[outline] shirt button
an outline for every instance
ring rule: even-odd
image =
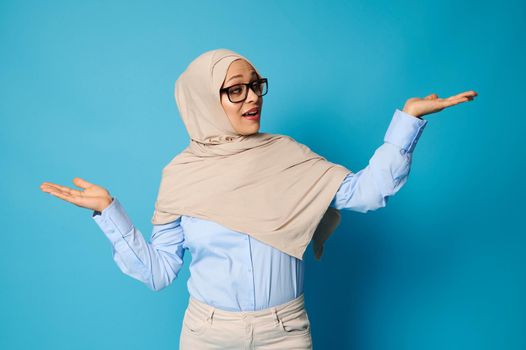
[[[253,270],[250,268],[249,267],[248,272],[251,272]]]

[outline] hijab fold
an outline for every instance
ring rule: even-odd
[[[248,59],[228,49],[219,49],[206,52],[195,59],[175,82],[175,98],[181,117],[190,137],[190,144],[163,168],[161,181],[152,219],[152,224],[163,224],[171,222],[185,215],[213,221],[232,230],[247,234],[258,240],[302,260],[305,249],[312,239],[316,259],[320,258],[323,251],[323,243],[337,227],[340,221],[340,211],[329,206],[346,175],[352,172],[343,166],[332,163],[289,136],[259,132],[251,135],[241,135],[236,133],[221,105],[219,91],[224,81],[229,66],[234,60],[243,59],[252,65],[258,75],[262,76]]]

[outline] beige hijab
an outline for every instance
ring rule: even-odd
[[[260,73],[248,59],[230,50],[218,49],[206,52],[195,59],[175,82],[175,96],[180,114],[191,139],[189,146],[171,160],[163,169],[159,191],[152,220],[152,224],[165,224],[185,215],[213,221],[235,231],[241,232],[297,258],[302,259],[305,250],[311,240],[317,259],[321,257],[324,242],[339,224],[340,212],[329,206],[343,180],[351,171],[340,165],[332,163],[312,151],[306,146],[285,135],[261,133],[245,136],[236,133],[221,105],[219,91],[224,81],[229,66],[234,60],[243,59],[250,63],[261,78]]]

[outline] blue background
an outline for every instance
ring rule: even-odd
[[[0,349],[176,349],[187,299],[188,255],[182,272],[172,286],[156,293],[119,271],[111,258],[111,245],[91,218],[91,212],[39,191],[44,180],[70,186],[76,176],[103,186],[122,201],[133,222],[148,238],[162,167],[188,144],[188,136],[178,114],[173,95],[174,81],[195,57],[207,50],[225,47],[247,56],[269,80],[269,94],[265,96],[261,131],[288,134],[327,158],[356,172],[363,168],[381,142],[395,108],[402,108],[407,98],[437,93],[441,98],[474,89],[479,95],[476,99],[424,117],[429,122],[415,150],[409,181],[385,208],[364,214],[344,210],[342,224],[328,242],[322,262],[315,261],[310,246],[305,258],[307,263],[305,292],[315,349],[526,349],[526,242],[523,217],[525,188],[524,107],[526,5],[518,1],[501,1],[492,5],[474,1],[297,1],[160,2],[116,1],[1,1],[0,6],[0,86],[1,225]]]

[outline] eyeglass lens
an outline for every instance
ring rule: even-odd
[[[240,85],[235,85],[231,87],[226,91],[228,91],[229,99],[233,102],[239,102],[244,100],[247,96],[248,92],[247,85],[239,84]],[[267,82],[264,80],[257,80],[250,84],[252,90],[259,96],[263,96],[267,91]]]

